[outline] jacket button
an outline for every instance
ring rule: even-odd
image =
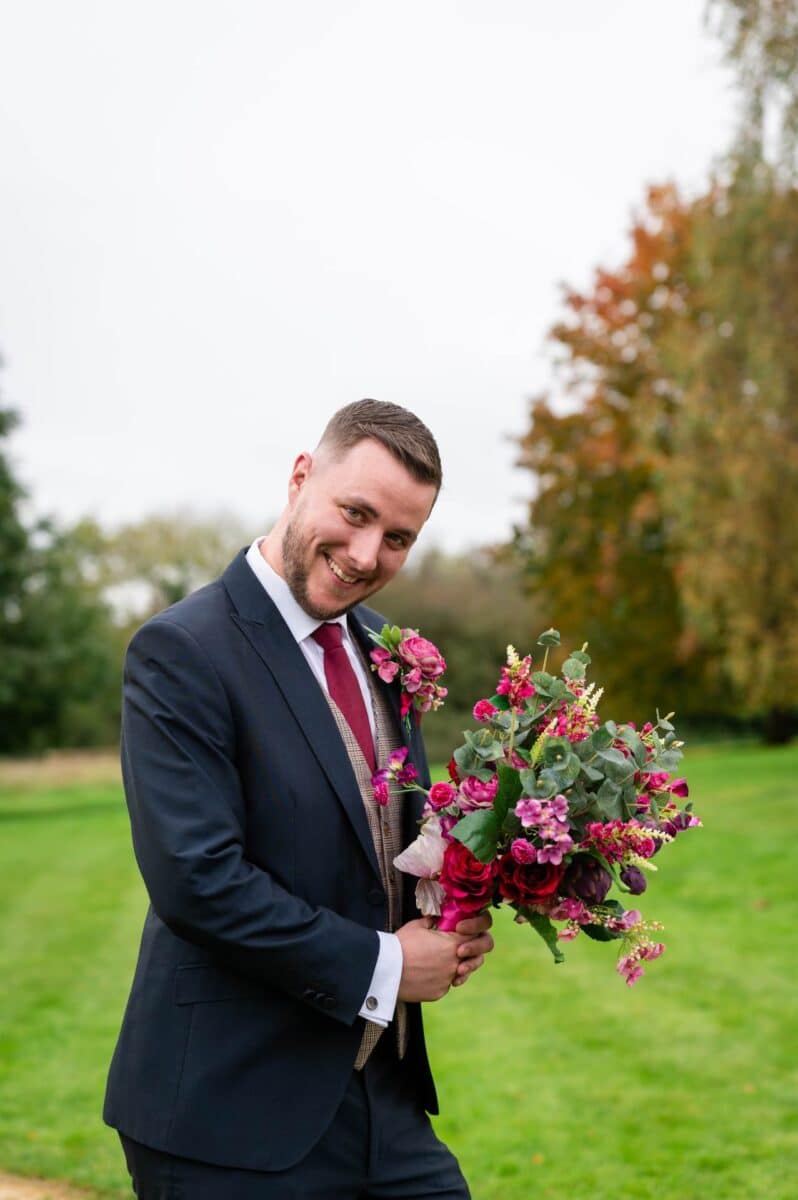
[[[386,896],[382,889],[375,887],[368,892],[367,899],[369,904],[373,906],[382,906],[386,901]]]
[[[377,1009],[379,1003],[377,998],[373,996],[368,996],[365,1002],[366,1007],[369,1011],[373,1011]]]
[[[337,1003],[335,997],[327,995],[323,997],[322,1001],[322,1005],[324,1009],[330,1010],[336,1007]]]

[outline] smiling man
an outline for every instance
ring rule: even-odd
[[[368,670],[369,631],[379,631],[385,619],[362,603],[397,574],[428,517],[442,482],[434,437],[416,416],[398,406],[365,399],[335,413],[315,451],[299,453],[290,474],[287,505],[271,532],[240,553],[220,579],[149,621],[132,640],[125,666],[122,761],[135,852],[150,898],[136,973],[109,1079],[104,1118],[119,1131],[138,1200],[255,1200],[468,1197],[457,1161],[434,1135],[426,1113],[438,1111],[423,1036],[420,1002],[438,1000],[480,966],[492,943],[487,915],[461,923],[454,935],[436,932],[414,909],[412,883],[394,870],[393,858],[415,836],[420,807],[413,797],[393,795],[385,808],[374,803],[370,778],[405,737],[399,718],[399,690]],[[414,726],[406,744],[423,783],[430,778],[419,730]]]

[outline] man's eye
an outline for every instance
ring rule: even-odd
[[[403,535],[396,533],[390,533],[386,535],[386,540],[394,547],[400,549],[404,549],[406,545],[406,540]]]
[[[343,506],[344,511],[348,517],[354,520],[360,519],[362,516],[361,510],[351,506]]]

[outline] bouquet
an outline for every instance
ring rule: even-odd
[[[460,920],[493,905],[510,904],[519,923],[528,923],[542,938],[558,963],[564,958],[559,944],[583,933],[591,939],[621,943],[617,970],[630,986],[643,974],[643,964],[658,957],[665,947],[656,937],[662,927],[622,901],[643,894],[658,853],[684,829],[702,824],[690,809],[686,779],[673,777],[683,754],[669,715],[636,730],[635,724],[601,720],[597,710],[603,691],[585,680],[591,660],[584,647],[567,657],[558,676],[546,671],[549,650],[561,642],[557,630],[549,629],[537,641],[545,652],[540,671],[510,645],[495,696],[477,701],[472,713],[479,728],[466,731],[448,766],[449,780],[421,789],[404,748],[393,752],[386,767],[374,776],[375,799],[387,803],[389,783],[424,792],[426,799],[418,838],[393,861],[398,868],[419,878],[415,894],[421,913],[436,917],[439,930],[453,930]],[[413,635],[428,648],[426,659],[436,669],[443,660],[433,645],[410,630],[400,632]],[[401,648],[401,637],[387,657],[372,658],[380,674]]]

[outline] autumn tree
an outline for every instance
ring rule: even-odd
[[[673,384],[652,367],[653,346],[670,320],[670,309],[661,303],[663,279],[678,277],[688,252],[691,216],[674,188],[650,189],[644,216],[634,225],[630,258],[618,271],[598,270],[590,290],[565,292],[565,316],[550,333],[560,352],[559,370],[564,398],[539,397],[532,403],[529,430],[521,441],[521,465],[534,472],[536,483],[528,521],[516,538],[532,592],[542,598],[568,644],[587,639],[597,660],[597,670],[616,712],[623,718],[646,719],[657,704],[694,713],[707,711],[706,693],[697,690],[685,695],[685,676],[703,677],[703,653],[683,621],[669,542],[668,518],[660,499],[657,449],[640,436],[637,410],[642,390],[650,388],[666,411]]]
[[[798,213],[797,193],[760,162],[740,165],[700,199],[686,204],[673,187],[653,189],[632,234],[633,254],[620,270],[598,272],[593,290],[566,296],[567,318],[552,333],[565,352],[564,375],[576,408],[563,416],[544,398],[533,404],[530,430],[522,442],[522,463],[536,472],[539,487],[520,541],[535,581],[557,604],[565,629],[583,629],[612,661],[604,674],[621,693],[693,712],[721,710],[764,720],[767,740],[783,740],[792,731],[794,705],[788,681],[798,668],[796,390],[798,383],[798,279],[794,272]]]

